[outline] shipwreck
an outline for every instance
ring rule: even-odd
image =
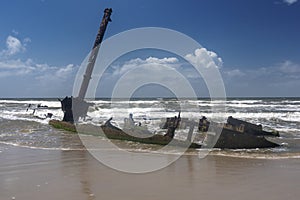
[[[54,120],[50,120],[49,123],[53,127],[69,131],[90,134],[97,134],[101,128],[103,135],[110,139],[125,140],[149,144],[168,145],[171,141],[173,145],[184,146],[188,145],[191,148],[198,148],[205,147],[205,142],[215,137],[214,132],[221,132],[214,146],[216,148],[240,149],[249,148],[266,148],[277,147],[279,145],[266,139],[266,137],[279,137],[279,132],[268,132],[263,130],[261,125],[257,125],[229,117],[226,123],[217,123],[212,121],[208,121],[205,117],[201,118],[198,122],[180,118],[180,113],[176,116],[165,120],[161,127],[161,129],[165,130],[165,134],[153,134],[139,126],[131,125],[127,126],[122,129],[111,124],[112,117],[104,124],[102,126],[73,124],[78,122],[79,118],[84,118],[87,114],[88,109],[91,104],[84,100],[99,50],[108,24],[111,20],[112,8],[106,8],[104,13],[97,36],[90,55],[87,66],[81,86],[78,97],[65,97],[61,102],[61,106],[64,116],[62,121]],[[176,131],[183,126],[189,126],[189,132],[188,132],[185,140],[175,139]],[[200,136],[205,136],[201,142],[193,142],[193,136],[195,127]]]

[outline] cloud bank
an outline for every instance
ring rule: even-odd
[[[2,96],[15,97],[43,97],[61,95],[71,95],[73,82],[78,67],[73,64],[68,64],[64,66],[55,66],[43,63],[36,63],[33,59],[29,58],[25,59],[15,58],[18,55],[25,52],[28,45],[31,41],[30,37],[22,40],[16,37],[9,35],[6,40],[6,47],[0,51],[0,90]]]
[[[284,61],[270,66],[246,68],[242,67],[234,68],[227,66],[223,66],[223,60],[215,52],[204,49],[198,49],[193,53],[185,56],[185,59],[194,64],[197,64],[208,68],[210,67],[214,67],[218,69],[222,75],[228,96],[238,97],[241,96],[245,97],[260,96],[264,97],[283,96],[300,96],[299,87],[300,89],[300,65],[289,60]],[[186,63],[183,63],[178,59],[174,57],[162,58],[148,57],[150,58],[142,59],[138,58],[127,61],[122,65],[114,66],[114,71],[112,72],[115,82],[121,76],[132,70],[136,69],[140,67],[145,67],[155,69],[159,73],[163,66],[171,68],[178,71],[188,79],[197,91],[198,96],[208,96],[203,79],[192,66]],[[165,74],[165,78],[178,87],[181,87],[177,83],[175,79]],[[141,72],[135,76],[142,79],[147,77],[147,71],[139,71]],[[106,80],[113,84],[111,73],[106,75]],[[112,89],[108,83],[106,89],[111,90]],[[210,57],[204,56],[208,54]]]
[[[287,60],[286,61],[276,64],[272,66],[253,68],[249,69],[239,68],[231,68],[227,67],[222,69],[223,78],[225,82],[227,93],[227,95],[232,96],[243,96],[248,97],[255,96],[272,97],[285,96],[287,97],[292,96],[296,97],[300,96],[299,88],[300,86],[300,65],[291,61]]]
[[[111,66],[111,71],[105,73],[103,78],[105,91],[100,92],[105,96],[111,92],[113,84],[117,82],[120,77],[133,70],[137,70],[133,79],[142,79],[148,76],[147,70],[151,69],[159,74],[164,73],[164,69],[168,68],[177,71],[189,80],[199,96],[209,96],[202,78],[192,66],[187,61],[193,64],[207,68],[216,68],[221,72],[226,88],[227,96],[300,96],[299,90],[300,86],[300,65],[289,60],[269,66],[260,67],[254,66],[250,68],[224,66],[222,58],[217,53],[201,48],[184,57],[185,61],[176,57],[166,57],[162,58],[154,57],[150,57],[143,59],[139,57]],[[45,63],[37,63],[33,59],[29,58],[24,59],[16,58],[19,54],[25,55],[31,41],[30,38],[21,39],[16,36],[10,36],[6,37],[5,47],[0,52],[0,89],[2,97],[61,97],[72,94],[72,89],[76,73],[78,70],[79,66],[72,64],[57,66]],[[165,80],[177,87],[181,87],[174,78],[166,72],[163,77]],[[139,67],[144,70],[138,71]]]
[[[114,90],[114,86],[118,83],[118,81],[124,77],[131,77],[124,83],[122,82],[123,85],[128,84],[128,88],[131,85],[138,85],[139,80],[149,80],[150,75],[157,74],[152,79],[157,81],[160,76],[159,82],[169,86],[173,86],[173,88],[178,88],[182,91],[186,89],[183,85],[178,83],[178,80],[183,77],[190,82],[190,83],[195,89],[199,91],[197,94],[200,96],[204,96],[203,90],[208,91],[201,76],[197,71],[191,64],[207,69],[212,68],[216,69],[221,68],[223,63],[221,58],[214,51],[209,51],[204,48],[200,48],[202,49],[197,49],[192,53],[185,56],[184,59],[175,57],[165,57],[161,58],[155,57],[149,57],[144,59],[138,58],[131,59],[127,61],[120,64],[112,64],[111,69],[113,70],[107,72],[103,78],[101,85],[104,87],[98,88],[98,93],[107,97],[109,97],[112,90]],[[146,96],[150,93],[150,96],[156,96],[154,91],[148,91],[143,94]],[[163,92],[159,91],[156,91],[156,94],[160,95]],[[176,73],[179,77],[173,77]]]

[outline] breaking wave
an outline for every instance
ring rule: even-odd
[[[52,113],[54,119],[62,119],[63,113],[60,108],[60,102],[56,99],[2,99],[0,102],[0,144],[41,149],[68,150],[77,150],[82,149],[81,143],[76,136],[51,128],[48,124],[49,118],[46,117],[48,113]],[[299,158],[300,146],[300,98],[277,98],[275,99],[230,99],[226,101],[227,117],[231,116],[254,123],[263,125],[266,130],[278,130],[281,135],[280,142],[286,144],[283,149],[263,150],[253,150],[223,151],[213,150],[210,155],[219,156],[228,156],[244,158],[269,159]],[[180,110],[182,118],[188,118],[197,121],[200,117],[205,116],[209,118],[219,117],[224,115],[224,113],[212,112],[213,107],[222,104],[222,101],[210,101],[210,99],[189,100],[185,99],[178,102],[173,99],[139,99],[130,101],[116,100],[112,102],[106,99],[91,100],[94,105],[90,107],[87,118],[89,122],[98,125],[112,117],[115,125],[122,127],[124,123],[124,119],[132,112],[135,120],[153,132],[158,131],[158,127],[163,118],[176,116]],[[127,143],[136,151],[153,151],[153,148],[146,145]],[[200,151],[189,151],[185,154],[197,155]]]

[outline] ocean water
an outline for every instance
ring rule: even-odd
[[[208,99],[191,100],[187,99],[178,101],[173,99],[135,99],[130,101],[120,100],[111,101],[106,99],[101,99],[90,101],[95,104],[89,108],[88,115],[84,122],[98,125],[102,124],[111,117],[113,117],[113,124],[122,128],[124,124],[124,120],[131,112],[136,122],[140,122],[142,126],[146,127],[154,134],[163,134],[163,130],[159,129],[159,124],[167,117],[172,117],[177,115],[180,109],[182,118],[188,118],[196,121],[203,116],[213,120],[219,117],[226,117],[231,116],[257,124],[262,124],[265,130],[277,130],[282,136],[274,141],[282,145],[278,148],[268,149],[256,149],[248,150],[244,149],[232,150],[225,150],[215,149],[211,151],[212,155],[232,157],[263,159],[279,159],[300,158],[300,98],[235,98],[226,100],[226,113],[220,113],[212,108],[221,102],[216,101],[212,102]],[[56,99],[2,99],[0,102],[0,154],[1,152],[1,145],[10,146],[18,146],[35,149],[62,150],[77,150],[84,149],[78,135],[55,129],[48,125],[50,119],[45,117],[49,113],[53,114],[52,119],[56,119],[61,120],[63,116],[60,106],[60,102]],[[130,142],[120,141],[136,151],[153,151],[153,145],[138,144]],[[201,149],[189,150],[185,154],[197,154],[201,153]],[[38,108],[39,105],[43,106]]]

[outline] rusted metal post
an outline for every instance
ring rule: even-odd
[[[106,8],[104,11],[104,15],[94,44],[92,51],[89,57],[88,64],[83,78],[83,82],[82,82],[78,97],[82,101],[85,97],[89,84],[94,67],[97,57],[106,29],[109,22],[111,22],[111,18],[110,18],[112,11],[112,9],[110,8]]]
[[[107,7],[104,11],[104,15],[101,22],[100,27],[89,58],[86,70],[83,79],[79,92],[78,97],[72,98],[74,97],[67,97],[62,100],[60,100],[62,105],[62,109],[64,113],[64,116],[63,121],[64,121],[72,123],[78,121],[79,117],[85,117],[87,113],[88,108],[91,104],[88,103],[84,101],[92,74],[99,50],[108,24],[111,20],[110,15],[111,17],[112,9]],[[74,111],[73,108],[77,108]]]

